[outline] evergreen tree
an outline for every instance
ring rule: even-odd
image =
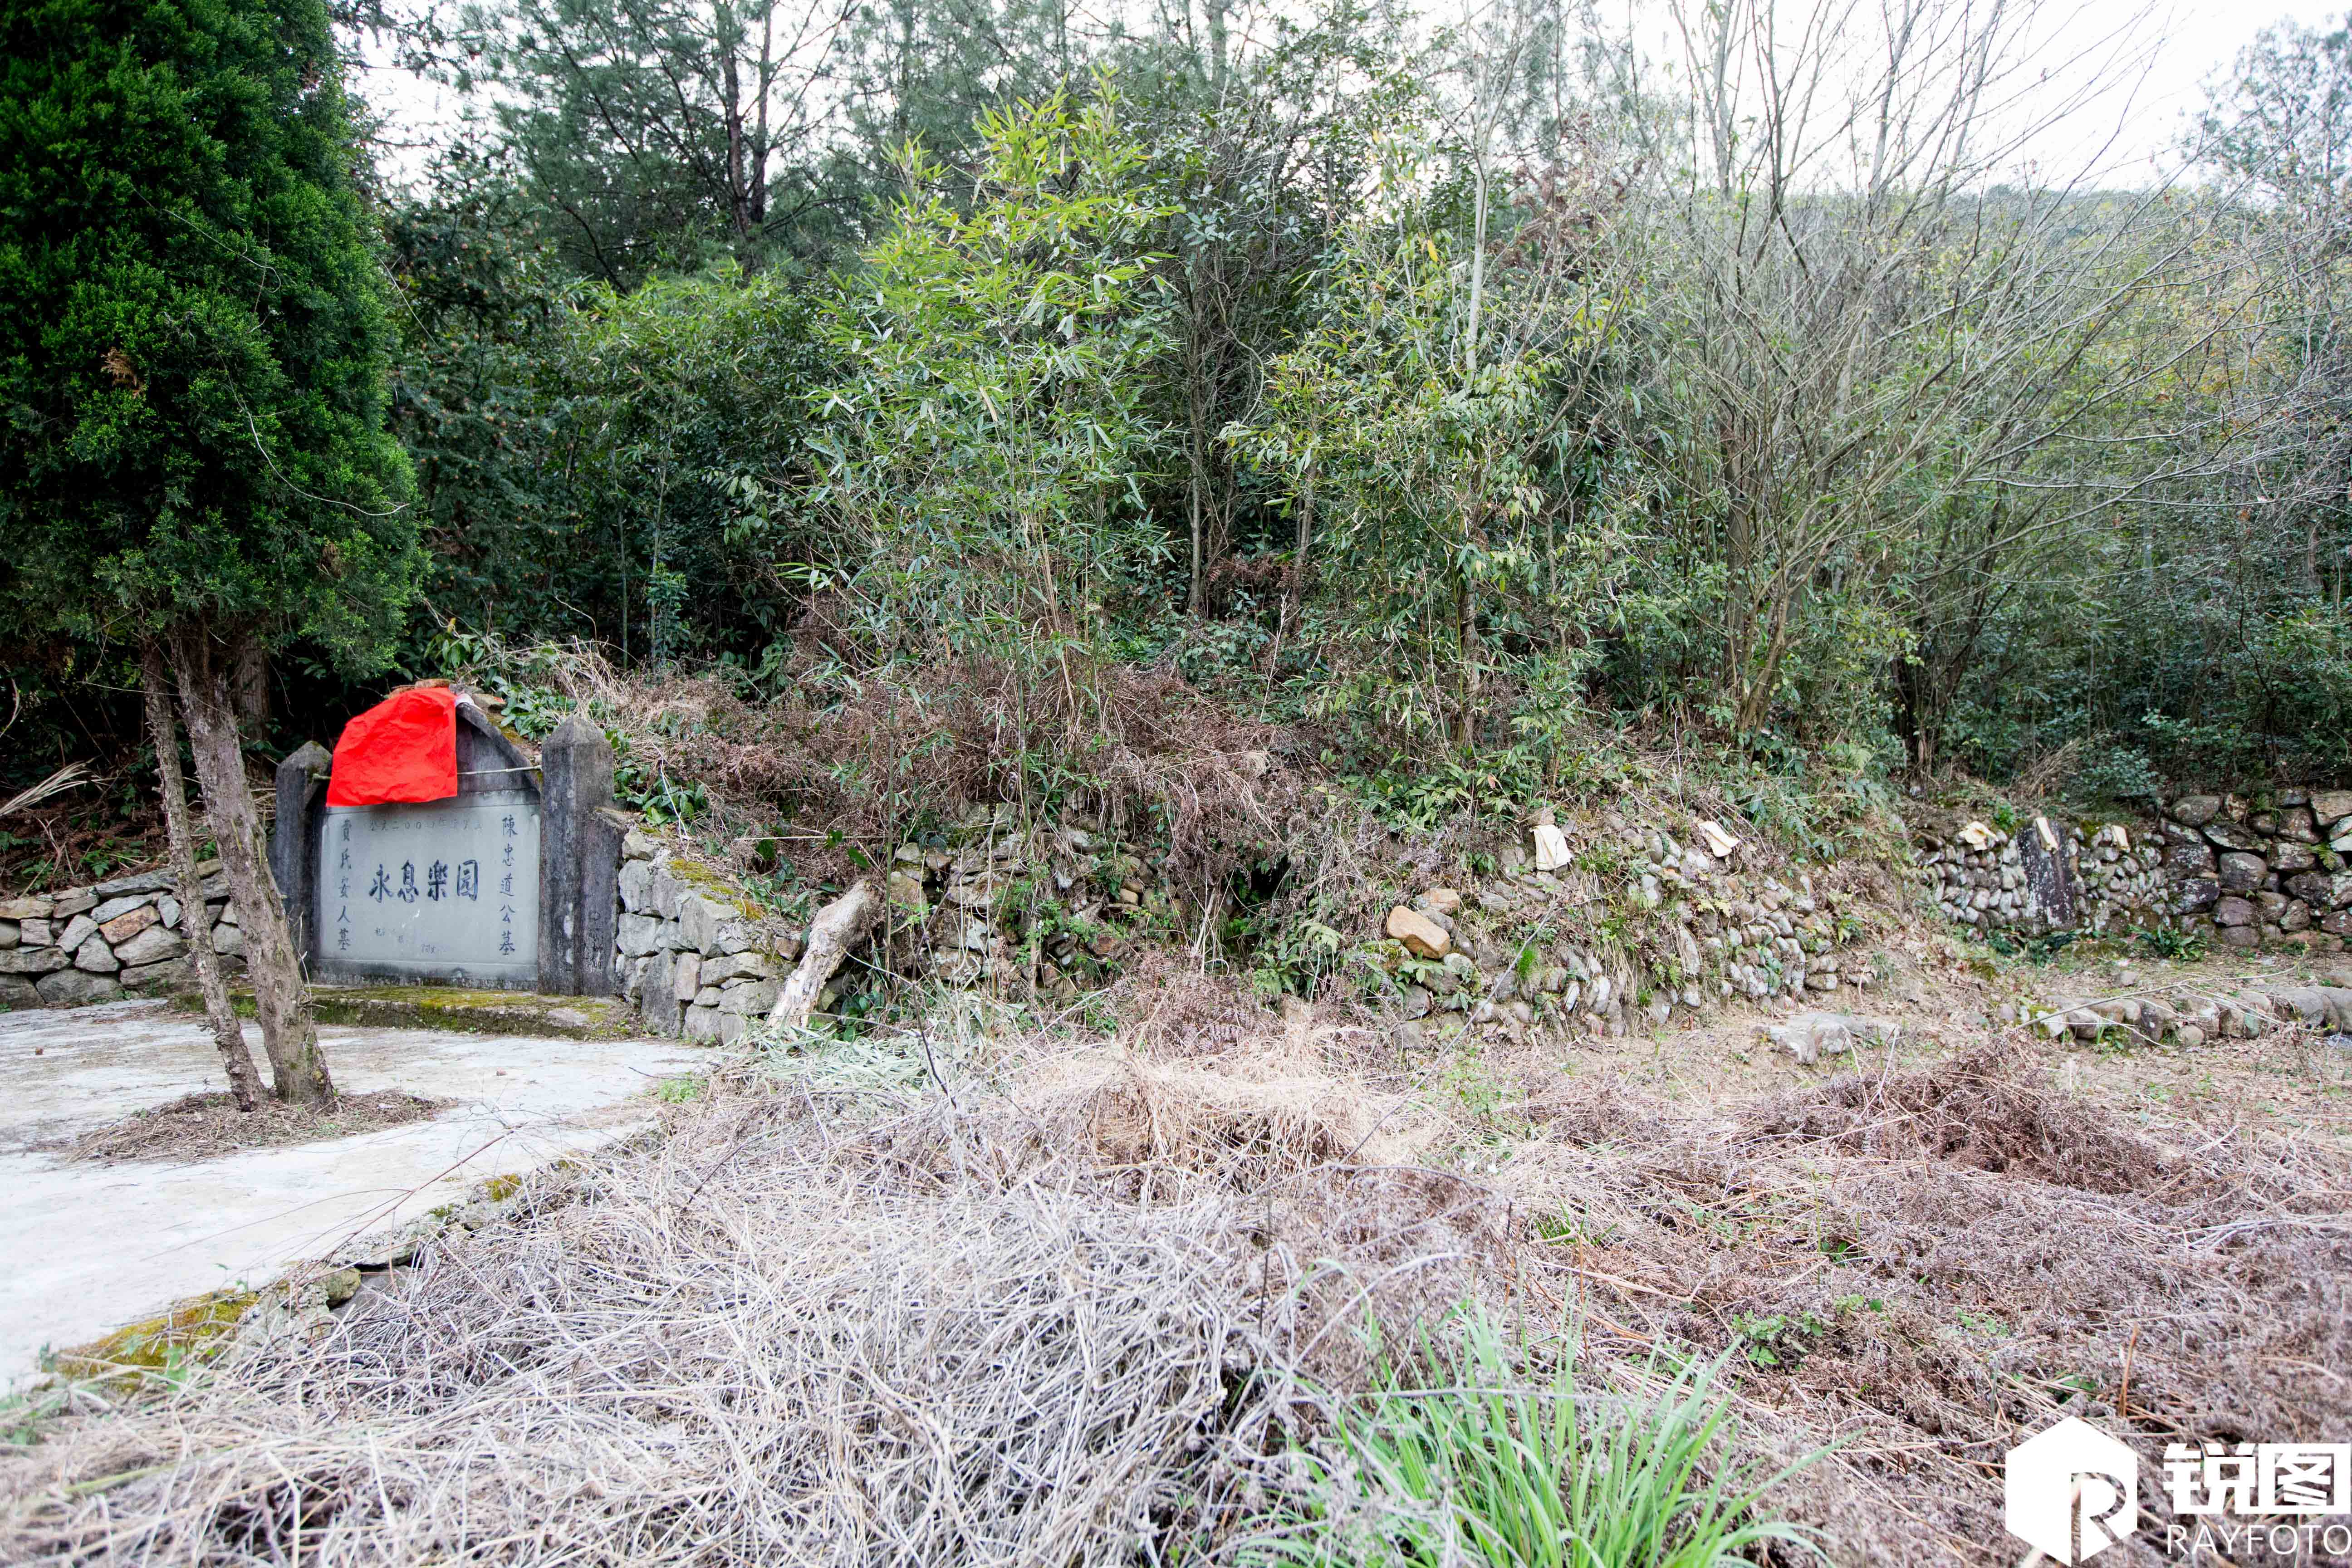
[[[386,342],[381,277],[360,182],[361,156],[322,0],[17,0],[0,20],[0,524],[9,541],[0,597],[30,630],[158,645],[169,659],[184,707],[208,816],[244,920],[260,1020],[280,1098],[303,1101],[331,1095],[277,890],[268,875],[230,698],[231,677],[259,650],[305,637],[350,674],[381,667],[420,567],[404,459],[383,426]]]

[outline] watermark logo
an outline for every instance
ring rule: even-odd
[[[2138,1521],[2137,1458],[2129,1447],[2077,1418],[2068,1417],[2007,1453],[2004,1479],[2006,1529],[2060,1564],[2082,1563],[2131,1534]]]

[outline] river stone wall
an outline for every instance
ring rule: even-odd
[[[2285,788],[2267,796],[2190,795],[2173,800],[2163,814],[2164,858],[2183,921],[2231,946],[2247,948],[2294,941],[2339,952],[2352,930],[2352,790],[2308,792]]]
[[[168,869],[131,875],[63,891],[0,900],[0,1007],[68,1006],[110,1000],[128,993],[175,990],[193,986],[194,975],[187,941],[188,928],[202,929],[228,973],[243,964],[244,936],[217,861],[200,866],[205,901],[201,921],[189,921],[176,895],[177,878]]]
[[[2158,839],[2137,824],[2034,816],[2008,830],[1979,819],[1928,812],[1909,820],[1922,884],[1945,916],[1981,932],[2004,931],[2032,939],[2065,930],[2102,933],[2111,930],[2177,926]]]
[[[2264,796],[2189,795],[2174,800],[2154,820],[2096,822],[2037,816],[2011,829],[1949,813],[1919,813],[1910,820],[1923,885],[1944,914],[1966,926],[2032,938],[2065,931],[2174,929],[2240,948],[2290,944],[2341,952],[2352,922],[2352,792],[2284,789]]]

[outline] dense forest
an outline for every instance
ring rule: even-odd
[[[1663,48],[1550,0],[1504,0],[1465,21],[1326,3],[1265,13],[1204,4],[1106,20],[1034,0],[515,0],[455,9],[346,8],[332,18],[362,156],[354,223],[380,265],[347,307],[341,457],[298,467],[299,422],[221,414],[238,508],[343,519],[272,548],[325,585],[218,595],[210,634],[254,752],[276,756],[398,680],[581,647],[624,670],[723,675],[746,700],[823,716],[888,708],[887,732],[919,749],[920,715],[975,702],[1007,745],[985,787],[1009,799],[1088,779],[1092,742],[1174,681],[1409,820],[1571,782],[1596,736],[1630,730],[1696,742],[1734,774],[1872,782],[1967,775],[2118,801],[2176,785],[2344,779],[2352,766],[2352,360],[2345,338],[2352,47],[2346,34],[2280,27],[2216,79],[2164,178],[2060,174],[2036,157],[2053,126],[2096,119],[2108,81],[2053,68],[2037,13],[1931,1],[1665,4]],[[0,553],[1,798],[80,762],[126,806],[141,794],[139,585],[42,543],[45,423],[21,321],[12,353],[8,551]],[[112,347],[68,356],[88,400],[161,401],[173,374]],[[88,870],[90,853],[17,819],[1,848],[34,879]],[[189,364],[236,352],[194,315],[174,327]]]

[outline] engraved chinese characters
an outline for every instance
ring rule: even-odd
[[[535,976],[538,945],[540,805],[527,791],[495,791],[424,805],[327,809],[320,862],[320,967],[356,974],[529,985]]]

